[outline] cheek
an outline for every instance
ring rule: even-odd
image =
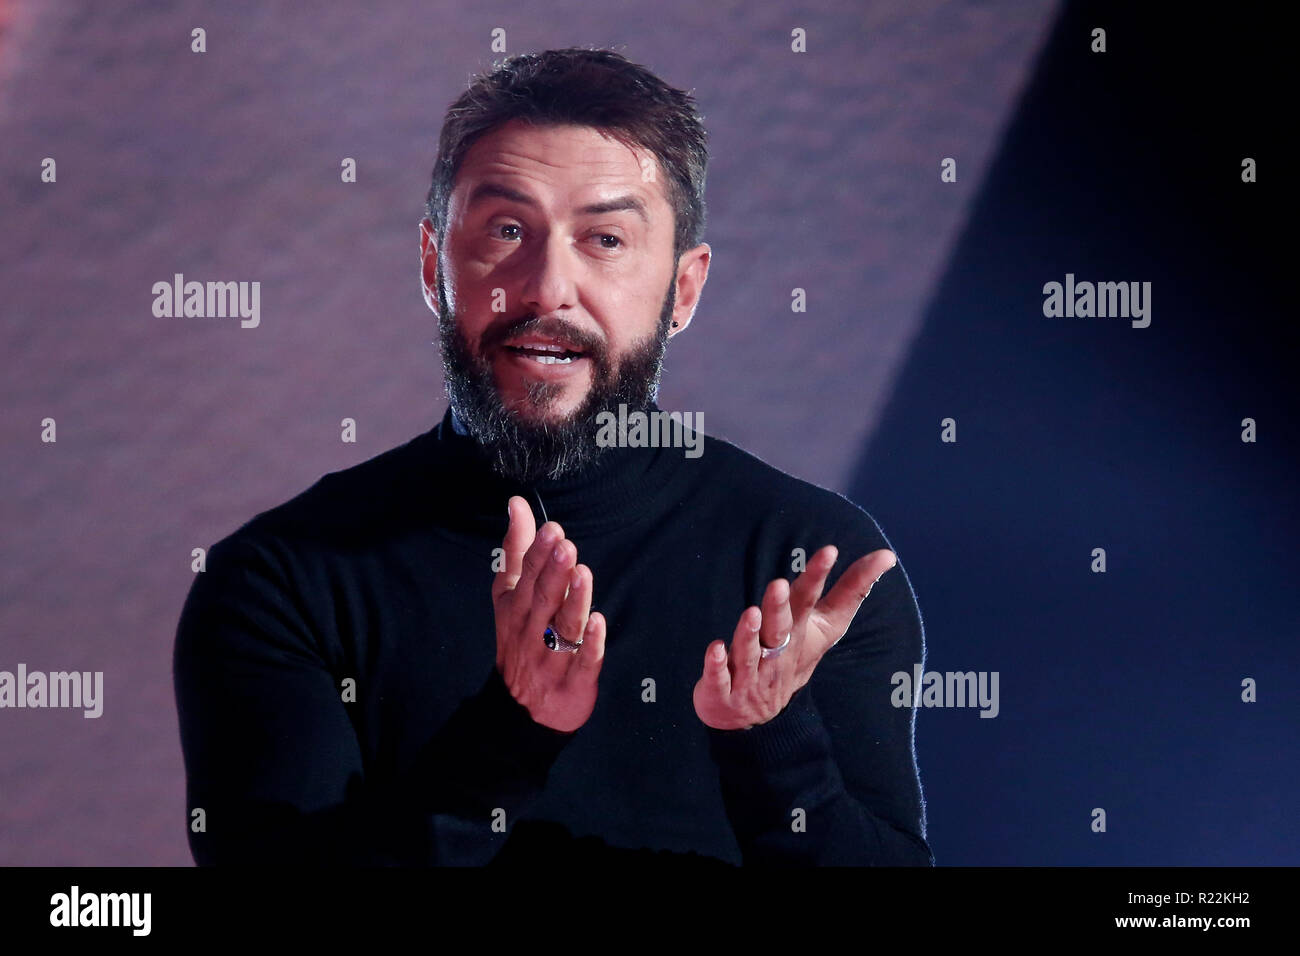
[[[663,297],[638,283],[636,290],[625,290],[616,295],[606,295],[595,299],[588,297],[593,315],[603,327],[611,354],[622,354],[641,343],[655,332],[659,322],[663,301]]]
[[[474,250],[459,242],[455,247],[449,247],[443,258],[444,272],[444,291],[452,309],[478,312],[490,308],[491,288],[492,284],[489,280],[491,265],[476,258]]]
[[[489,323],[494,315],[492,310],[494,299],[492,284],[476,277],[471,270],[462,269],[458,272],[450,274],[444,284],[444,293],[447,297],[448,305],[457,317],[458,323],[467,330],[479,328]]]

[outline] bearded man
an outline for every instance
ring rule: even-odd
[[[187,774],[187,831],[195,861],[422,865],[639,860],[698,864],[933,865],[913,742],[914,702],[899,707],[890,677],[924,660],[923,626],[911,587],[875,520],[842,496],[797,479],[676,419],[661,442],[604,426],[666,415],[655,401],[667,343],[690,325],[707,278],[712,249],[703,242],[706,136],[691,97],[614,52],[572,49],[517,56],[475,81],[447,112],[419,236],[422,295],[436,315],[450,405],[439,424],[403,445],[322,480],[215,544],[187,599],[176,634],[175,680]],[[205,827],[188,826],[202,807]]]

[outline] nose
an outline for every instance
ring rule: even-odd
[[[544,240],[536,243],[525,266],[527,276],[521,289],[521,305],[542,315],[556,313],[575,307],[577,298],[574,256],[565,234],[554,232]]]

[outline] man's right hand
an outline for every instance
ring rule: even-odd
[[[517,495],[508,501],[509,526],[503,543],[505,566],[495,577],[492,590],[497,640],[497,665],[510,692],[536,722],[559,731],[573,732],[583,725],[593,711],[597,695],[597,680],[604,656],[606,623],[602,614],[590,611],[593,582],[590,568],[576,564],[577,550],[557,522],[548,522],[536,531],[530,504]],[[553,626],[566,640],[583,642],[579,651],[551,651],[542,640],[548,626]]]

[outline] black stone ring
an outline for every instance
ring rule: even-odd
[[[577,653],[583,642],[572,642],[563,637],[552,627],[548,626],[542,638],[545,645],[552,651]]]

